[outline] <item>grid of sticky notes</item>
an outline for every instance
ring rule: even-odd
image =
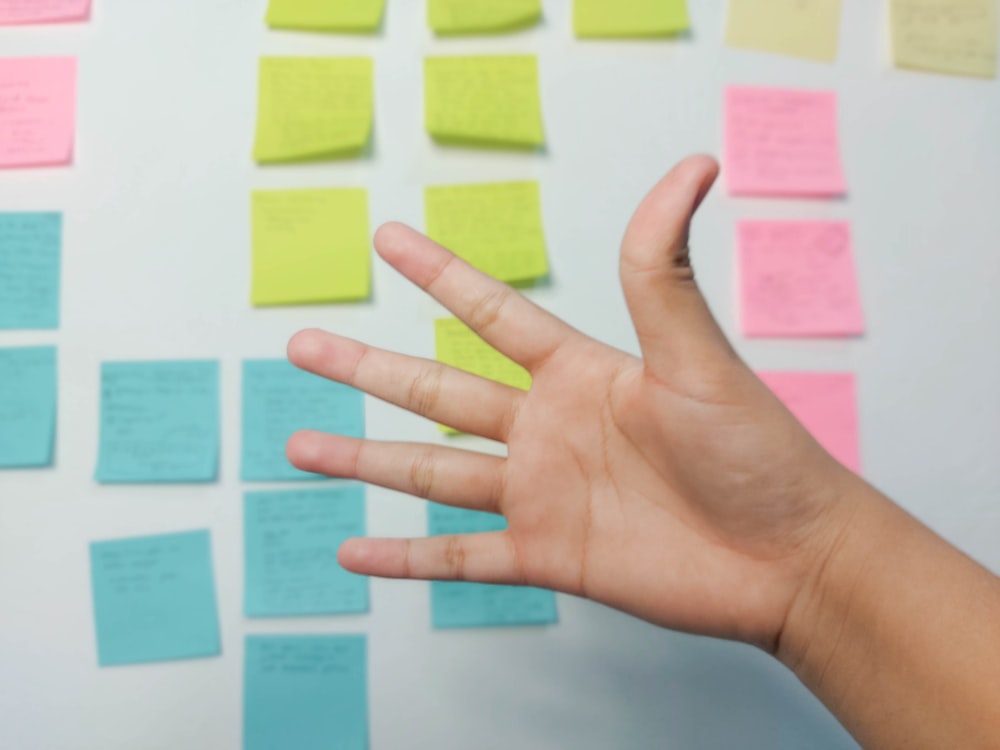
[[[51,346],[32,347],[0,348],[0,444],[0,468],[28,468],[49,466],[53,462],[56,425],[57,393],[57,350]]]
[[[573,29],[578,38],[649,38],[671,36],[687,30],[690,26],[686,0],[573,0]]]
[[[836,60],[841,18],[841,0],[728,0],[725,38],[728,46],[829,62]]]
[[[542,11],[541,0],[504,0],[500,3],[495,0],[427,0],[428,24],[435,33],[442,36],[453,35],[493,34],[513,31],[534,25],[541,19]]]
[[[0,329],[58,329],[60,313],[60,295],[62,228],[61,214],[50,212],[0,213]]]
[[[65,165],[72,162],[74,151],[76,107],[76,59],[68,57],[39,57],[35,58],[0,58],[0,168],[20,168]]]
[[[385,7],[385,0],[339,0],[335,3],[328,0],[270,0],[266,14],[266,21],[270,28],[306,31],[369,33],[375,32],[380,27]]]

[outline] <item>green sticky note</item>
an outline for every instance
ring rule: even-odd
[[[40,347],[0,348],[0,468],[50,467],[53,459],[56,424],[57,398],[57,378],[56,349],[50,346]]]
[[[464,35],[498,33],[512,31],[530,26],[538,22],[542,15],[541,0],[504,0],[500,3],[496,0],[427,0],[428,22],[433,31],[439,35]]]
[[[337,188],[266,191],[252,193],[252,273],[251,300],[254,305],[285,305],[360,300],[370,297],[371,278],[370,241],[367,192],[363,189]]]
[[[258,113],[254,157],[260,163],[317,161],[355,156],[361,153],[369,140],[373,121],[373,63],[369,57],[265,57],[260,59]]]
[[[691,28],[685,0],[573,0],[573,25],[576,36],[583,38],[653,38],[673,35]]]
[[[272,28],[298,30],[361,33],[376,31],[381,23],[385,6],[385,0],[270,0],[266,16],[266,23]]]
[[[425,117],[427,130],[436,141],[445,144],[500,148],[534,148],[545,144],[541,110],[537,58],[531,55],[510,55],[512,56],[430,57],[425,60]]]
[[[548,273],[538,183],[533,181],[509,182],[428,187],[425,191],[426,230],[430,237],[454,252],[482,271],[506,282],[519,282],[543,277]]]

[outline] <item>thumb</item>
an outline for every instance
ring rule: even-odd
[[[682,161],[653,188],[637,209],[626,231],[621,248],[620,273],[622,286],[647,367],[662,378],[676,376],[685,371],[699,371],[700,366],[722,354],[734,355],[728,342],[718,326],[696,284],[689,256],[689,234],[692,217],[718,176],[718,165],[710,156],[693,156]]]

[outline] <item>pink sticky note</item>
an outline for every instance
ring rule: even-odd
[[[748,87],[727,87],[725,94],[725,127],[724,168],[729,192],[735,195],[827,197],[842,195],[847,191],[840,158],[837,122],[837,101],[835,92]]]
[[[852,251],[849,223],[840,221],[742,221],[737,226],[742,330],[746,336],[757,337],[853,336],[864,332],[864,322]]]
[[[91,0],[0,0],[0,25],[37,24],[81,21],[89,19]]]
[[[72,162],[75,124],[76,58],[56,58],[0,58],[0,168],[41,166],[65,164]]]
[[[831,455],[852,471],[860,473],[861,468],[855,375],[847,373],[764,372],[756,373],[813,436]]]

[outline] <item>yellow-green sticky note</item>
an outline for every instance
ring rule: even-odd
[[[729,0],[726,33],[726,45],[733,47],[830,62],[836,60],[841,16],[841,0]]]
[[[998,41],[997,34],[998,0],[890,0],[890,15],[894,61],[898,67],[931,72],[993,79],[996,75]]]
[[[433,31],[439,35],[464,35],[498,33],[508,32],[534,25],[542,16],[541,0],[427,0],[428,22]]]
[[[450,249],[480,270],[505,282],[521,282],[545,276],[548,270],[538,183],[533,181],[437,186],[425,188],[426,232],[432,239]]]
[[[385,0],[270,0],[266,16],[266,23],[272,28],[313,31],[323,31],[357,33],[373,32],[377,30],[381,22],[385,6]]]
[[[466,56],[428,57],[425,61],[425,117],[427,130],[436,141],[446,144],[507,148],[533,148],[544,144],[537,59],[534,55],[510,55],[506,56]]]
[[[369,140],[373,122],[373,63],[369,57],[265,57],[260,59],[258,112],[254,157],[258,163],[314,161],[356,156],[361,153]]]
[[[370,243],[367,192],[363,189],[336,188],[257,191],[252,194],[252,279],[251,300],[254,305],[281,305],[347,301],[365,299],[370,295]]]
[[[523,390],[528,390],[531,385],[531,376],[525,369],[496,350],[480,338],[460,320],[453,318],[435,319],[435,333],[436,359],[440,362],[458,369]],[[449,434],[459,434],[458,430],[442,425],[439,429]]]
[[[691,28],[685,0],[573,0],[573,23],[575,35],[581,38],[653,38],[673,35]]]

